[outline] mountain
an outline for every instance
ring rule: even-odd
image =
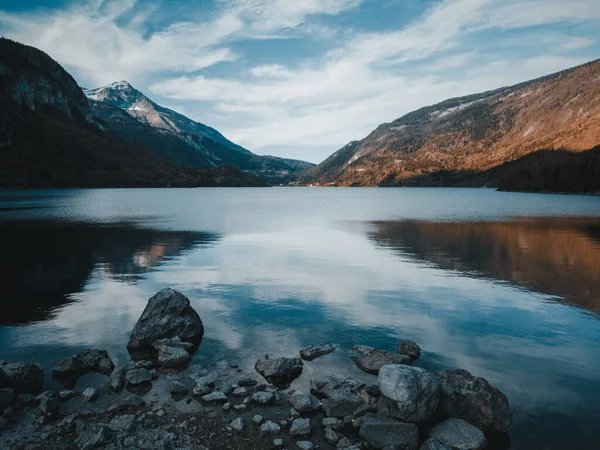
[[[173,186],[264,186],[264,181],[227,165],[205,170],[177,167],[139,146],[127,143],[113,133],[107,133],[95,119],[86,97],[73,78],[55,61],[38,49],[0,38],[0,187],[122,187]]]
[[[227,139],[216,130],[208,126],[194,121],[174,111],[156,104],[126,81],[120,81],[100,88],[83,90],[90,102],[94,116],[109,130],[119,135],[122,139],[141,146],[173,163],[189,167],[204,168],[226,163],[253,174],[271,184],[294,182],[299,174],[315,166],[314,164],[302,161],[268,156],[257,155]]]
[[[489,186],[509,190],[577,192],[600,192],[600,59],[575,68],[510,87],[450,100],[412,112],[390,123],[382,124],[363,140],[351,142],[301,177],[300,182],[352,186]]]

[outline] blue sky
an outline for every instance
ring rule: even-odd
[[[152,0],[86,0],[75,2],[56,0],[4,0],[0,6],[0,34],[42,49],[62,64],[83,87],[95,87],[125,79],[159,103],[216,128],[232,140],[257,153],[292,157],[318,162],[350,141],[363,138],[380,123],[391,121],[416,108],[454,97],[473,93],[523,81],[600,58],[600,0]]]

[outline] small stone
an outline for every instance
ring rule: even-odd
[[[164,417],[165,413],[166,412],[162,409],[158,409],[160,410],[156,411],[156,416],[160,417]]]
[[[99,398],[99,394],[97,389],[93,388],[87,388],[82,392],[82,397],[85,401],[89,402],[93,402]]]
[[[329,427],[325,433],[325,438],[328,443],[332,445],[336,445],[339,440],[340,439],[337,433],[330,428]]]
[[[383,366],[395,364],[404,364],[408,365],[412,363],[412,359],[407,355],[395,353],[384,350],[375,349],[367,353],[362,353],[358,356],[350,356],[350,358],[356,365],[360,369],[368,373],[377,375]]]
[[[292,423],[290,431],[290,434],[293,436],[310,435],[311,430],[310,423],[310,419],[306,418],[296,418]]]
[[[300,354],[301,358],[307,361],[311,361],[321,356],[331,353],[335,350],[335,346],[328,344],[320,344],[318,345],[312,345],[304,348],[300,350]]]
[[[336,448],[347,448],[352,446],[352,443],[349,438],[345,437],[342,437],[338,442],[336,446]]]
[[[310,441],[298,441],[297,443],[297,447],[301,450],[312,450],[313,448],[313,443]]]
[[[253,418],[253,422],[259,425],[263,422],[264,418],[263,416],[256,414]]]
[[[248,406],[252,403],[252,399],[249,397],[248,397],[243,400],[243,404],[248,405]]]
[[[232,393],[235,389],[232,385],[228,385],[220,388],[220,389],[224,394],[228,396],[232,394]]]
[[[218,374],[216,373],[211,373],[211,374],[198,378],[194,379],[197,384],[203,384],[207,386],[207,387],[214,388],[215,385],[218,378]]]
[[[307,413],[316,411],[320,408],[320,404],[318,399],[312,395],[308,394],[297,394],[291,397],[290,402],[293,408],[300,413]]]
[[[261,425],[260,430],[263,433],[268,434],[277,433],[281,431],[281,427],[276,423],[273,422],[269,420],[265,422]]]
[[[238,432],[243,430],[245,428],[245,424],[244,420],[240,417],[239,417],[235,419],[230,423],[230,426],[233,430],[238,431]]]
[[[120,392],[123,390],[125,383],[125,368],[122,366],[117,366],[113,371],[110,377],[109,388],[115,392]]]
[[[282,387],[289,387],[292,381],[293,381],[301,375],[303,368],[303,361],[299,358],[279,358],[277,359],[267,359],[257,360],[255,366],[256,371],[262,375],[269,382]]]
[[[249,391],[244,387],[239,387],[233,391],[232,395],[235,397],[246,397],[249,393]]]
[[[75,391],[69,390],[59,391],[59,399],[62,401],[67,401],[74,397],[78,395]]]
[[[284,419],[285,420],[281,420],[278,422],[282,429],[283,429],[287,427],[289,423],[288,421]]]
[[[178,381],[172,381],[169,386],[169,390],[171,394],[172,395],[179,396],[183,396],[187,394],[189,390],[188,389],[184,384]]]
[[[449,448],[457,450],[479,450],[485,448],[488,444],[483,432],[479,429],[470,424],[462,419],[450,418],[432,428],[429,432],[429,437],[434,440]]]
[[[161,367],[166,367],[171,368],[184,366],[188,364],[190,359],[190,355],[187,351],[183,349],[178,347],[174,347],[163,345],[158,348],[158,365]]]
[[[135,368],[142,368],[150,370],[151,369],[154,367],[154,363],[152,361],[146,360],[140,360],[142,361],[137,361],[135,364]]]
[[[127,382],[133,385],[142,384],[140,383],[148,382],[152,381],[153,377],[149,370],[141,368],[142,369],[136,369],[128,371],[125,375],[125,378]]]
[[[267,405],[272,404],[275,400],[275,395],[271,392],[257,392],[252,395],[252,401],[258,404],[263,405]]]
[[[282,448],[284,444],[283,439],[278,438],[273,441],[274,447],[278,448]]]
[[[322,421],[322,426],[326,428],[330,427],[334,430],[338,430],[344,427],[344,421],[340,419],[332,417],[327,417],[329,418],[324,418]]]
[[[130,431],[135,428],[136,414],[127,414],[125,415],[117,416],[112,419],[111,420],[108,425],[109,429],[116,432],[121,431]]]
[[[293,417],[299,416],[300,414],[297,410],[292,407],[290,409],[290,415]]]
[[[239,379],[237,384],[241,387],[250,387],[255,386],[259,383],[257,381],[249,377],[244,377],[244,378]]]
[[[210,393],[211,389],[207,386],[203,384],[197,383],[194,387],[192,391],[193,395],[198,396],[204,396]]]
[[[59,401],[57,397],[53,396],[52,397],[43,397],[40,402],[39,408],[42,413],[47,416],[55,416],[59,414]]]
[[[231,404],[228,402],[224,404],[223,405],[222,407],[224,411],[229,411],[231,408]]]
[[[411,359],[413,361],[417,360],[421,354],[421,350],[419,346],[414,341],[406,340],[400,340],[397,345],[397,352],[400,354],[404,354],[408,355]]]
[[[211,393],[203,396],[202,395],[201,399],[206,402],[213,403],[219,403],[223,402],[223,403],[227,401],[227,397],[223,392],[219,391],[215,391]]]
[[[238,405],[234,405],[233,407],[235,411],[244,411],[248,409],[248,405],[244,404],[240,404]]]

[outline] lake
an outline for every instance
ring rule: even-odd
[[[262,189],[130,189],[14,191],[0,193],[3,306],[0,316],[0,358],[12,360],[36,359],[47,372],[47,387],[55,387],[49,371],[59,360],[89,346],[106,349],[115,361],[127,362],[126,341],[148,298],[167,285],[186,294],[203,320],[207,333],[191,365],[207,367],[234,362],[252,374],[255,360],[263,355],[296,356],[301,347],[322,342],[336,344],[339,350],[305,365],[304,374],[291,386],[306,389],[313,374],[346,376],[373,382],[375,378],[357,369],[347,355],[352,346],[360,343],[394,351],[397,339],[414,339],[424,351],[416,365],[433,371],[459,367],[486,378],[506,394],[515,413],[508,440],[495,444],[499,448],[529,449],[598,448],[600,425],[600,197],[503,193],[485,189],[348,189],[272,188]]]

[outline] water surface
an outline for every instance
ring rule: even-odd
[[[293,386],[306,389],[309,376],[323,372],[373,381],[373,377],[358,370],[346,356],[353,344],[365,344],[392,350],[399,338],[413,339],[421,345],[424,354],[416,365],[437,371],[459,366],[486,378],[506,393],[515,412],[508,448],[572,448],[575,435],[578,448],[598,448],[600,431],[600,197],[503,193],[481,189],[232,189],[56,190],[0,193],[0,239],[4,263],[2,268],[3,308],[0,317],[0,359],[37,359],[47,371],[64,357],[91,346],[107,349],[115,361],[127,361],[126,341],[148,298],[167,285],[188,295],[206,327],[205,339],[191,364],[209,369],[223,360],[237,363],[250,373],[255,360],[263,355],[294,356],[302,346],[321,342],[337,344],[338,351],[305,365],[304,375]]]

